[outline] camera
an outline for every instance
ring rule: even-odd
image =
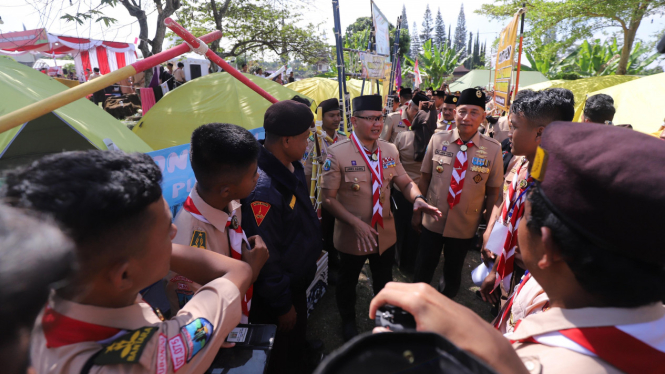
[[[412,330],[416,330],[416,323],[413,315],[398,307],[387,304],[378,309],[375,316],[376,326],[381,327],[388,327],[391,331]]]

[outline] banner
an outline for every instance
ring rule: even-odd
[[[420,73],[418,59],[416,58],[415,64],[413,72],[414,76],[414,88],[419,88],[422,83],[422,79]]]
[[[384,65],[388,59],[385,56],[375,55],[374,54],[361,52],[359,55],[361,62],[361,78],[370,79],[384,79]]]
[[[515,45],[519,20],[523,10],[519,10],[514,16],[510,23],[501,31],[496,60],[494,87],[495,99],[495,105],[504,111],[508,111],[510,106],[511,83],[514,64]]]
[[[190,157],[190,144],[185,144],[147,153],[155,162],[159,167],[162,173],[162,193],[170,208],[174,218],[178,210],[184,203],[189,194],[194,187],[196,180],[191,166]]]
[[[375,34],[376,45],[375,47],[376,53],[384,55],[390,55],[389,23],[386,18],[373,1],[371,3],[372,8],[372,12],[373,22]]]

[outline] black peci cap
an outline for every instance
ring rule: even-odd
[[[382,111],[383,108],[382,103],[382,97],[378,95],[366,95],[362,96],[358,96],[352,100],[352,105],[353,111]]]
[[[483,91],[479,89],[474,88],[470,88],[462,91],[458,101],[457,105],[475,105],[485,109],[485,95]]]
[[[271,105],[267,110],[264,116],[264,123],[263,127],[266,132],[280,136],[293,136],[301,134],[308,131],[313,122],[314,118],[313,114],[309,107],[302,103],[291,100],[284,100]]]
[[[402,88],[399,93],[400,96],[411,95],[413,92],[411,88]]]
[[[435,90],[432,92],[432,96],[435,97],[445,98],[446,94],[447,93],[443,90]]]
[[[420,102],[426,102],[430,100],[422,91],[420,91],[414,95],[412,99],[412,101],[415,105],[419,105]]]
[[[458,105],[459,99],[457,96],[453,95],[447,95],[444,100],[444,103],[447,104]]]
[[[323,109],[322,110],[322,114],[324,114],[327,112],[335,110],[339,110],[340,108],[338,99],[334,98],[330,98],[332,99],[328,99],[321,102],[318,107]]]

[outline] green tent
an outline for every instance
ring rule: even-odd
[[[453,92],[475,87],[492,87],[494,83],[493,81],[494,77],[494,71],[486,70],[473,70],[466,74],[454,82],[450,84],[450,90]],[[541,73],[537,71],[520,71],[520,89],[525,86],[548,81],[548,79]],[[513,72],[512,86],[514,86],[516,78],[516,72]]]
[[[0,134],[0,170],[28,163],[44,155],[65,151],[95,149],[108,150],[107,144],[113,143],[120,149],[127,152],[151,152],[151,148],[122,124],[102,109],[86,99],[80,99],[43,116]],[[67,90],[66,86],[42,73],[18,63],[10,58],[0,55],[0,116],[9,113],[43,99]]]
[[[260,136],[265,112],[271,103],[226,72],[211,74],[195,79],[168,93],[144,115],[143,119],[132,130],[155,150],[188,143],[194,129],[206,123],[218,122],[231,123],[253,131],[255,135]],[[243,74],[278,100],[287,100],[296,95],[307,96],[267,79],[248,74]]]

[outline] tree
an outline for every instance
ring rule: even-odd
[[[412,59],[414,59],[420,54],[421,50],[421,45],[419,37],[418,32],[417,26],[415,22],[413,22],[413,26],[411,30],[410,29],[411,37],[411,46],[410,55]]]
[[[455,68],[461,64],[465,63],[467,59],[461,56],[462,51],[456,51],[447,45],[440,48],[433,43],[431,39],[423,43],[423,53],[418,56],[419,64],[419,69],[425,86],[440,87],[446,77],[451,76]],[[415,62],[415,58],[405,57],[405,62],[404,73],[413,73]]]
[[[480,62],[481,58],[481,47],[479,41],[479,30],[477,30],[474,47],[473,48],[473,59],[472,68],[477,68],[481,66]]]
[[[451,30],[451,25],[449,25],[449,28],[447,36],[447,42],[448,46],[452,46],[451,39],[452,35]]]
[[[435,21],[435,27],[434,40],[436,45],[441,49],[446,40],[446,35],[445,26],[439,7]]]
[[[540,39],[549,32],[555,31],[563,38],[554,46],[558,50],[564,50],[570,47],[578,40],[591,37],[596,30],[611,27],[619,27],[622,31],[623,37],[621,51],[616,74],[621,75],[626,74],[637,31],[643,19],[656,14],[661,14],[665,9],[665,0],[569,0],[565,1],[553,0],[530,1],[527,6],[528,10],[527,17],[529,34],[527,39]],[[521,6],[522,0],[500,0],[495,2],[499,5],[485,4],[478,12],[495,19],[504,19],[514,14],[517,9]]]
[[[403,3],[402,16],[402,28],[408,30],[409,28],[408,22],[405,5]]]
[[[473,67],[474,58],[473,49],[473,33],[469,31],[469,37],[468,44],[466,49],[468,58],[465,64],[465,65],[468,69],[472,69]]]
[[[432,35],[434,28],[434,23],[432,18],[432,14],[428,4],[426,8],[422,24],[423,29],[420,35],[420,42],[423,43],[427,41],[432,39]]]
[[[453,44],[455,51],[464,51],[466,47],[466,35],[467,31],[466,30],[464,8],[462,3],[460,10],[457,23]],[[466,56],[466,52],[467,51],[463,52],[463,56]]]
[[[346,30],[346,36],[350,37],[355,34],[364,32],[373,29],[372,21],[370,17],[358,17],[354,23],[349,25]],[[408,30],[403,20],[402,23],[402,29],[400,32],[400,39],[399,43],[400,57],[409,52],[411,41]],[[390,22],[389,24],[390,44],[391,52],[394,46],[395,28]],[[362,50],[366,50],[367,46],[367,40],[360,48]]]

